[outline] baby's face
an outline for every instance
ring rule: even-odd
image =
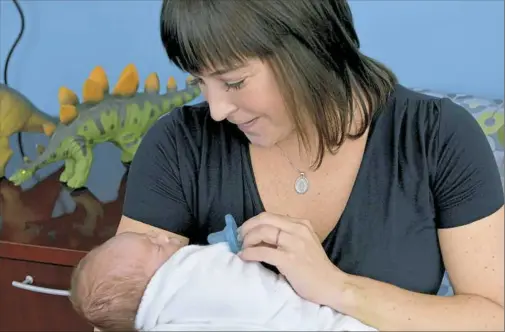
[[[91,274],[100,275],[111,269],[111,262],[115,263],[115,269],[139,262],[147,276],[152,276],[160,266],[172,256],[172,255],[183,246],[177,239],[170,238],[166,235],[158,232],[145,233],[125,232],[117,235],[111,238],[88,254],[90,262],[85,270],[90,272]]]
[[[178,250],[183,246],[177,239],[170,238],[166,235],[158,232],[146,233],[125,232],[117,235],[111,239],[113,241],[112,246],[113,250],[121,251],[122,255],[126,253],[130,257],[134,256],[139,258],[145,262],[145,267],[149,274],[153,273]]]
[[[113,313],[127,312],[126,317],[133,316],[137,308],[136,301],[140,299],[147,283],[161,265],[165,262],[178,250],[182,247],[181,243],[162,234],[156,233],[145,234],[126,232],[113,237],[100,246],[93,249],[79,264],[72,277],[71,301],[78,312],[94,324],[103,323],[104,319],[110,321],[112,317],[106,318],[108,309]],[[116,297],[120,299],[126,294],[131,302],[127,303],[115,300]]]

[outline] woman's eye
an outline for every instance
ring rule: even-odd
[[[197,77],[194,77],[193,79],[189,81],[189,85],[200,85],[204,83],[202,79]]]
[[[237,90],[241,89],[243,86],[245,79],[242,79],[242,80],[234,82],[224,82],[226,89],[226,91],[229,91],[230,89]],[[203,79],[196,77],[193,78],[193,79],[189,81],[189,84],[192,85],[201,85],[199,86],[205,85],[205,83]]]
[[[237,90],[241,89],[245,80],[245,79],[235,82],[233,82],[225,83],[228,91],[231,89]]]

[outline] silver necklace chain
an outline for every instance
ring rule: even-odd
[[[282,154],[287,160],[293,169],[297,171],[299,175],[295,181],[294,186],[294,188],[297,194],[304,194],[308,191],[309,187],[309,181],[307,177],[305,176],[305,172],[302,171],[295,166],[290,159],[286,154],[282,148],[277,144],[275,145],[278,147]]]

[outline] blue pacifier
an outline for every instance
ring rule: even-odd
[[[214,244],[222,242],[227,242],[231,251],[236,254],[241,250],[242,244],[238,239],[238,235],[237,226],[236,222],[232,215],[228,214],[225,217],[225,228],[221,231],[209,234],[207,238],[209,244]]]

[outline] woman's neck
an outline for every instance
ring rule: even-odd
[[[307,141],[305,145],[300,136],[294,130],[284,139],[271,148],[273,153],[283,153],[294,165],[302,171],[307,172],[311,170],[317,159],[317,155],[319,151],[319,138],[315,127],[306,129],[306,133]],[[369,131],[368,127],[363,136],[354,140],[346,138],[336,153],[325,147],[323,162],[330,160],[332,164],[339,159],[345,158],[354,151],[356,146],[363,144],[363,140],[366,142]],[[361,116],[357,115],[354,119],[353,124],[350,130],[351,134],[358,131],[361,124]]]

